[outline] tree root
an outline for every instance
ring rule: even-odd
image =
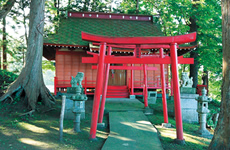
[[[26,81],[17,79],[14,83],[12,83],[7,91],[4,95],[0,97],[0,102],[10,100],[11,100],[10,103],[11,105],[14,101],[13,97],[21,98],[23,95],[25,101],[27,105],[28,103],[28,109],[31,110],[36,110],[36,106],[39,98],[41,101],[46,107],[51,108],[51,106],[55,104],[56,100],[52,95],[49,90],[45,85],[44,83],[39,84],[36,86],[34,86],[32,80],[29,85],[28,82],[24,83]],[[25,94],[22,95],[22,92],[23,93]],[[22,81],[24,82],[21,82]]]
[[[21,89],[21,86],[16,87],[18,88],[9,89],[4,95],[0,97],[0,102],[4,101],[5,100],[9,97],[13,98],[11,96],[11,95]]]
[[[41,91],[42,99],[46,100],[45,99],[47,100],[43,102],[46,104],[44,105],[50,106],[50,104],[53,104],[54,105],[56,101],[56,100],[51,94],[46,86],[44,84],[43,88],[44,87]]]
[[[49,109],[44,111],[41,113],[46,113],[53,110],[56,110],[56,108],[51,108]]]
[[[7,103],[7,100],[10,100],[10,104],[12,104],[14,100],[11,96],[7,96],[9,97],[9,99],[7,98],[3,100],[5,105],[6,101]],[[0,102],[1,102],[1,101],[0,100]]]
[[[11,100],[10,104],[12,104],[12,103],[14,100],[10,95],[9,97]]]
[[[33,112],[35,112],[35,110],[31,110],[31,111],[24,113],[18,116],[22,117],[21,116],[29,115],[31,117]]]

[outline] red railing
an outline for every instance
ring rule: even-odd
[[[154,80],[156,81],[150,80],[147,81],[147,85],[148,89],[159,89],[163,88],[161,86],[161,80],[160,78],[156,78],[156,80]],[[134,83],[133,88],[136,89],[143,89],[144,87],[144,85],[143,80],[141,81],[133,81]],[[171,83],[168,81],[166,81],[166,89],[171,89]],[[131,90],[131,80],[129,77],[129,81],[128,86],[130,92]]]
[[[58,80],[58,78],[56,77],[54,77],[54,90],[55,96],[59,91],[64,92],[66,92],[67,87],[71,87],[70,80],[71,82],[71,76],[69,80]],[[85,90],[84,90],[86,95],[91,95],[95,93],[93,92],[87,92],[87,89],[94,89],[96,85],[96,81],[94,80],[87,80],[87,78],[86,76],[82,82],[82,85]],[[156,78],[158,79],[156,81],[150,80],[149,79],[147,84],[148,89],[161,89],[161,83],[160,78]],[[143,81],[134,81],[133,84],[133,89],[143,89],[144,87]],[[128,84],[129,93],[131,93],[132,83],[131,85],[131,80],[129,77]],[[167,81],[166,82],[166,89],[171,89],[171,83]]]
[[[54,93],[56,96],[57,92],[61,91],[64,92],[66,92],[64,91],[68,88],[66,87],[71,87],[70,80],[71,82],[71,76],[69,80],[58,80],[58,78],[56,77],[54,77]],[[85,90],[84,90],[86,95],[94,94],[92,93],[87,93],[87,89],[90,88],[95,88],[96,84],[96,81],[92,80],[87,80],[87,78],[86,76],[82,82],[82,85]]]

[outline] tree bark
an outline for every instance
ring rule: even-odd
[[[9,12],[13,6],[16,1],[17,0],[8,0],[1,10],[0,11],[0,19],[4,18]]]
[[[2,45],[3,53],[3,70],[7,70],[7,52],[6,54],[7,48],[6,33],[6,17],[4,17],[3,20],[3,39],[2,37],[3,43],[3,47]]]
[[[209,71],[205,70],[204,69],[202,79],[203,83],[201,84],[206,85],[207,85],[207,89],[209,84],[208,81],[209,81],[208,78],[208,72]]]
[[[222,99],[221,103],[220,114],[218,121],[218,123],[214,133],[214,136],[209,146],[209,149],[214,149],[229,150],[230,148],[230,25],[229,27],[230,22],[229,17],[230,19],[230,1],[228,0],[222,0],[222,34],[223,42],[222,40],[223,46],[223,80],[221,94]]]
[[[190,77],[193,77],[193,88],[196,88],[198,83],[198,71],[199,67],[198,56],[198,47],[197,49],[191,52],[190,53],[190,57],[193,58],[194,58],[194,64],[191,64],[190,67]],[[191,25],[190,23],[189,27],[190,25],[190,32],[197,32],[197,28],[196,19],[194,18],[190,18]],[[194,42],[191,44],[196,45],[197,45],[197,42]]]
[[[139,0],[136,0],[136,14],[139,14]]]
[[[27,49],[25,64],[18,78],[11,85],[8,89],[6,94],[3,95],[0,99],[0,101],[6,100],[8,97],[14,94],[17,96],[25,96],[25,100],[27,101],[29,109],[35,110],[36,106],[38,100],[42,102],[45,106],[50,107],[55,101],[54,97],[50,94],[49,90],[46,87],[43,80],[42,71],[42,64],[43,42],[44,19],[44,12],[45,0],[32,0],[30,6],[29,30],[29,35]]]

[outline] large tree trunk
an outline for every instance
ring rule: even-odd
[[[6,100],[8,97],[14,94],[22,96],[25,96],[24,100],[26,100],[30,109],[35,110],[38,99],[39,100],[45,105],[49,107],[53,104],[54,104],[55,100],[48,90],[44,84],[42,73],[42,63],[43,43],[43,39],[44,17],[44,12],[45,0],[32,0],[30,6],[29,31],[29,35],[27,49],[26,60],[25,65],[16,81],[12,83],[8,90],[6,94],[3,95],[0,99],[0,101]]]
[[[7,70],[7,52],[6,54],[7,48],[6,33],[6,17],[4,17],[3,20],[3,39],[2,37],[3,43],[3,47],[2,45],[3,49],[3,70]]]
[[[198,68],[199,70],[198,66],[199,68],[198,64],[199,66],[198,57],[198,47],[197,49],[191,52],[190,53],[190,57],[193,58],[194,58],[194,64],[191,64],[190,67],[190,77],[193,77],[193,88],[196,88],[198,83]],[[191,21],[190,28],[190,32],[197,32],[197,28],[196,19],[194,18],[190,18],[190,23]],[[194,42],[191,44],[196,45],[197,45],[197,42]]]
[[[229,27],[230,22],[229,17],[230,19],[230,1],[228,0],[223,0],[222,3],[222,27],[223,47],[223,80],[221,93],[222,99],[221,104],[220,115],[219,117],[217,126],[214,133],[214,136],[210,145],[209,144],[209,149],[215,149],[220,150],[218,149],[225,150],[229,150],[230,148],[230,25]]]
[[[136,14],[139,14],[139,0],[136,0]]]
[[[203,85],[207,85],[208,88],[208,71],[206,70],[203,71],[202,79],[202,83]]]

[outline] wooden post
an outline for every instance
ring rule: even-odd
[[[172,68],[172,64],[170,68],[171,74],[171,83],[170,81],[171,85],[170,83],[171,87],[171,96],[174,96],[173,92],[174,94],[173,87],[173,79]]]
[[[100,47],[100,51],[98,65],[97,77],[96,84],[94,99],[92,113],[91,126],[90,133],[90,137],[88,137],[92,140],[96,139],[96,134],[97,126],[98,116],[100,101],[100,97],[102,89],[103,83],[103,77],[104,67],[105,53],[106,47],[106,43],[104,42],[105,43],[101,43]]]
[[[56,96],[57,92],[57,77],[54,77],[54,93]]]
[[[165,64],[160,64],[161,80],[162,96],[163,109],[164,119],[164,123],[168,123],[168,117],[167,104],[166,95],[165,80],[164,65]],[[160,48],[160,58],[163,58],[164,56],[163,52],[163,48]]]
[[[85,75],[85,92],[84,92],[86,96],[87,94],[87,77]]]
[[[177,67],[178,63],[177,56],[177,52],[176,43],[174,43],[170,45],[171,63],[172,67],[173,81],[174,99],[175,115],[176,120],[176,124],[177,140],[180,141],[184,141],[183,134],[182,116],[181,109],[180,97],[179,82],[178,68]]]
[[[106,64],[106,70],[105,74],[104,87],[102,97],[101,104],[100,108],[99,119],[98,123],[102,123],[103,122],[103,118],[105,105],[107,90],[109,76],[110,64],[108,64],[110,63]],[[108,51],[107,55],[111,55],[112,48],[110,47],[108,47]]]
[[[143,91],[144,99],[144,103],[145,107],[148,107],[148,95],[147,82],[147,69],[145,68],[147,68],[146,64],[143,64],[144,78],[144,87]]]
[[[60,142],[63,142],[63,123],[64,117],[65,105],[66,97],[64,94],[62,97],[62,104],[60,116],[59,127],[59,138]]]

